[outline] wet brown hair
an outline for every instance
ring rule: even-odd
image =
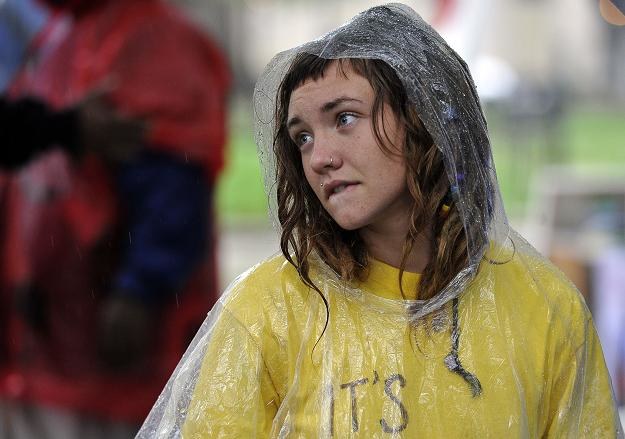
[[[304,283],[320,292],[310,279],[308,256],[314,251],[342,278],[348,280],[356,279],[365,280],[369,255],[359,233],[342,229],[325,210],[307,182],[302,165],[300,151],[289,135],[286,125],[291,93],[307,80],[322,78],[330,64],[336,62],[340,73],[347,76],[346,68],[368,80],[375,96],[371,111],[373,131],[379,145],[386,154],[398,154],[389,149],[388,137],[384,131],[383,106],[387,104],[405,130],[404,144],[399,148],[403,153],[407,174],[407,187],[414,202],[410,211],[410,227],[406,235],[400,267],[400,285],[407,258],[420,235],[431,236],[431,258],[423,272],[418,291],[409,293],[411,298],[428,299],[438,294],[468,263],[467,237],[459,213],[450,196],[450,184],[446,173],[442,154],[423,125],[414,107],[409,101],[404,87],[394,70],[383,61],[359,58],[331,60],[308,54],[298,54],[279,87],[276,103],[276,125],[273,145],[276,158],[278,218],[282,228],[280,244],[285,258],[295,267]],[[449,205],[449,212],[443,213],[443,204]]]

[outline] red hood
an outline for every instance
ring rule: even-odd
[[[11,90],[14,95],[31,94],[42,96],[53,105],[60,108],[73,104],[108,78],[118,78],[116,87],[108,96],[113,104],[123,113],[148,120],[150,128],[145,142],[151,146],[203,164],[208,178],[212,181],[222,167],[225,137],[226,97],[230,81],[226,59],[215,44],[164,0],[66,0],[60,11],[69,12],[70,2],[75,8],[84,4],[88,11],[81,14],[69,28],[63,12],[57,19],[53,19],[39,41],[39,68],[24,69],[12,84]],[[61,8],[62,0],[41,0]]]

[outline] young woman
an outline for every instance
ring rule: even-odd
[[[497,185],[485,122],[471,77],[464,62],[418,15],[405,6],[394,4],[370,9],[324,37],[276,56],[258,82],[255,95],[258,146],[281,229],[282,254],[260,263],[238,278],[211,312],[139,434],[145,437],[464,437],[611,437],[622,434],[605,365],[590,314],[578,292],[564,276],[508,227]]]

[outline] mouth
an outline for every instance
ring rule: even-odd
[[[334,180],[326,184],[324,188],[324,192],[327,200],[333,196],[341,193],[345,191],[358,184],[358,182],[352,181]]]

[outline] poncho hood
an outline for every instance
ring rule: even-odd
[[[302,53],[312,54],[326,59],[361,58],[382,60],[394,69],[404,86],[410,101],[433,140],[442,153],[454,201],[458,207],[467,236],[469,263],[441,293],[428,301],[415,301],[415,318],[419,318],[440,307],[458,295],[475,275],[489,244],[503,248],[511,246],[507,239],[509,229],[498,188],[486,123],[475,86],[466,64],[432,27],[410,8],[401,4],[389,4],[366,10],[338,28],[313,41],[280,53],[271,60],[258,80],[254,94],[255,136],[272,212],[276,212],[275,158],[273,152],[275,102],[279,87],[296,56]]]

